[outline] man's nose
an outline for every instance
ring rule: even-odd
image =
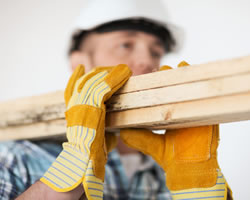
[[[154,66],[155,64],[153,59],[149,51],[145,50],[140,50],[142,51],[136,51],[138,52],[134,53],[130,62],[129,65],[131,68],[133,72],[133,75],[138,75],[143,74],[150,73],[154,71],[155,71],[156,66]]]

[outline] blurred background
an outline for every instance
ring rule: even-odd
[[[81,9],[88,2],[85,0],[45,0],[41,1],[35,0],[0,0],[0,102],[19,97],[35,95],[57,90],[64,90],[67,81],[70,75],[67,57],[67,49],[72,26]],[[185,32],[185,41],[181,50],[177,53],[166,56],[162,63],[173,66],[177,65],[179,61],[185,60],[191,64],[205,63],[211,61],[234,58],[242,56],[250,55],[250,1],[246,0],[215,0],[205,1],[191,0],[187,1],[181,0],[165,0],[170,22],[180,27]],[[250,186],[249,179],[250,181],[250,121],[231,123],[221,125],[221,139],[218,153],[220,166],[230,185],[233,191],[235,199],[240,199],[245,200],[250,198],[249,190]],[[156,4],[158,0],[154,0]]]

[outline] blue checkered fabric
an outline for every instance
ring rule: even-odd
[[[0,200],[13,199],[23,192],[32,184],[41,178],[41,176],[45,173],[62,149],[61,144],[47,141],[41,141],[34,143],[27,141],[18,141],[14,142],[0,142]],[[106,167],[104,189],[104,199],[109,200],[144,200],[148,199],[167,200],[172,199],[169,191],[165,185],[165,180],[164,171],[147,157],[145,157],[144,161],[149,163],[146,168],[139,170],[134,174],[133,178],[129,182],[119,156],[118,152],[115,150],[110,153]]]

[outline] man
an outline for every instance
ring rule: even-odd
[[[167,27],[163,15],[160,11],[164,7],[155,3],[146,5],[139,0],[121,1],[114,1],[110,2],[111,12],[105,10],[102,15],[103,6],[100,4],[105,1],[97,1],[98,5],[94,2],[90,4],[78,24],[79,31],[73,36],[72,43],[70,50],[70,59],[72,70],[74,70],[78,64],[84,64],[87,73],[95,66],[115,66],[121,63],[127,64],[135,75],[150,73],[157,70],[160,65],[160,61],[164,54],[170,52],[174,46],[174,39]],[[128,139],[124,131],[121,136],[128,146],[134,147],[134,149],[128,148],[120,138],[118,142],[117,150],[110,153],[106,168],[106,174],[104,188],[104,199],[171,199],[170,194],[168,190],[165,186],[165,179],[163,171],[148,157],[142,155],[137,151],[146,152]],[[17,189],[25,181],[21,180],[26,178],[26,185],[20,187],[24,189],[33,181],[31,170],[36,170],[40,172],[35,175],[46,177],[44,173],[53,161],[53,157],[62,150],[54,144],[47,143],[40,143],[37,147],[33,144],[25,142],[12,143],[12,147],[15,145],[28,148],[27,152],[35,150],[40,153],[40,161],[29,166],[29,155],[27,159],[15,160],[11,166],[3,167],[4,171],[11,183],[3,182],[1,188],[4,197],[14,198],[8,192],[19,194],[13,188]],[[38,181],[17,199],[79,199],[83,194],[89,192],[83,189],[82,184],[63,192],[58,192],[52,184],[40,179],[43,181]],[[24,165],[25,171],[21,168],[16,169],[16,165],[21,163]],[[19,171],[26,173],[26,177],[21,177]],[[131,162],[135,165],[126,165],[126,161]],[[116,11],[117,16],[114,16],[112,11]],[[53,173],[50,169],[46,173]],[[87,18],[94,15],[94,18]],[[55,167],[52,163],[51,168]],[[70,101],[65,104],[71,104]],[[137,136],[137,132],[133,135]],[[9,184],[8,187],[3,186]],[[91,195],[86,194],[90,198]]]
[[[169,31],[166,27],[163,12],[162,17],[152,17],[161,11],[163,6],[159,4],[145,3],[141,1],[114,1],[109,3],[115,11],[117,16],[108,16],[109,11],[104,11],[105,15],[98,10],[105,1],[98,1],[90,3],[83,13],[92,17],[93,21],[87,20],[85,16],[80,16],[76,28],[85,31],[76,31],[73,37],[69,55],[72,70],[74,70],[78,64],[84,64],[86,72],[90,71],[94,66],[114,66],[121,63],[127,64],[133,72],[133,75],[137,75],[156,71],[160,65],[160,61],[164,54],[171,51],[174,45],[174,40]],[[140,198],[162,198],[167,199],[170,195],[165,186],[165,179],[160,168],[148,158],[139,154],[138,151],[129,148],[119,140],[118,150],[111,153],[106,172],[106,176],[112,176],[104,192],[104,198],[109,199],[114,199],[120,196],[125,199],[132,198],[136,194],[143,193]],[[21,141],[5,144],[2,148],[3,151],[12,151],[14,159],[10,166],[6,164],[6,168],[1,170],[5,175],[0,177],[10,181],[3,182],[1,188],[2,198],[13,198],[42,176],[61,150],[60,146],[48,141],[44,142],[31,143],[27,141]],[[29,199],[39,198],[38,193],[47,195],[54,192],[48,189],[41,182],[37,182],[26,192],[18,198]],[[78,199],[83,192],[82,186],[69,194],[65,193],[57,193],[59,200],[68,195],[72,195]],[[137,164],[135,168],[123,169],[122,163],[130,159]],[[129,193],[127,188],[130,183],[127,176],[132,178],[139,169],[140,172],[133,178],[134,185]],[[123,178],[128,179],[118,181],[117,185],[113,185],[117,171],[123,174],[118,174],[119,178]],[[156,177],[162,178],[153,185],[149,186]],[[35,197],[29,196],[29,190],[34,191]],[[118,152],[122,155],[120,160],[118,156]],[[92,8],[100,15],[95,14],[91,8]],[[139,184],[134,183],[138,181],[143,183]],[[152,20],[162,21],[157,23]],[[51,199],[57,199],[54,195]],[[147,178],[151,175],[154,178]],[[23,155],[19,157],[21,151]],[[130,11],[126,10],[130,7]],[[96,19],[92,16],[96,15]],[[33,153],[40,157],[38,158]]]

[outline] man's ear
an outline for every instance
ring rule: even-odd
[[[85,67],[85,72],[86,72],[90,71],[93,67],[93,65],[91,61],[90,55],[84,52],[80,51],[75,51],[73,52],[72,52],[70,56],[70,60],[71,70],[74,71],[76,67],[80,64],[83,64]]]

